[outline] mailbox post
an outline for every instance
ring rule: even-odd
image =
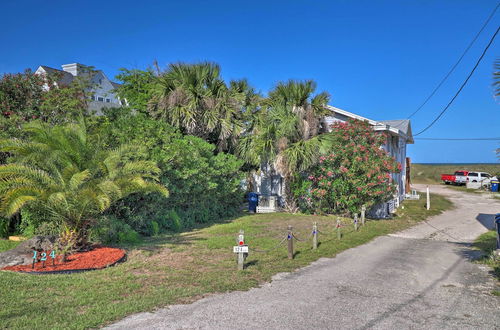
[[[240,230],[239,234],[236,241],[238,245],[233,247],[233,252],[237,254],[237,260],[238,270],[243,270],[244,268],[244,261],[248,254],[248,245],[245,245],[244,240],[244,231]]]

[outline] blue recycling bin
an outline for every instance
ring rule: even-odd
[[[491,183],[491,191],[494,192],[499,192],[499,180],[492,180]]]
[[[256,213],[256,209],[258,204],[258,194],[253,192],[249,192],[247,197],[248,201],[248,208],[249,212],[251,212]]]

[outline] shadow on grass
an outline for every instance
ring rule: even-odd
[[[145,251],[150,251],[152,252],[164,249],[166,244],[174,244],[180,246],[189,245],[197,241],[206,241],[206,239],[198,236],[198,231],[217,224],[223,224],[230,223],[240,218],[254,214],[246,211],[242,211],[234,216],[219,219],[219,221],[214,221],[205,223],[197,224],[191,227],[187,227],[180,231],[176,232],[168,232],[155,236],[147,237],[149,236],[143,236],[140,242],[117,244],[114,246],[126,249],[135,249]]]

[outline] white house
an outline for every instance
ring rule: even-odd
[[[402,165],[402,169],[400,173],[393,173],[392,178],[397,184],[397,192],[394,199],[370,209],[369,216],[380,218],[388,216],[401,202],[409,191],[409,178],[407,178],[407,162],[406,158],[407,144],[414,144],[411,128],[410,120],[394,120],[378,121],[366,118],[344,110],[330,106],[326,107],[331,111],[331,115],[324,118],[324,124],[328,127],[338,121],[345,122],[351,119],[356,119],[366,121],[373,126],[373,130],[386,132],[388,136],[386,143],[382,147]],[[256,192],[264,196],[271,196],[271,201],[275,197],[278,205],[283,193],[282,188],[282,177],[276,173],[274,173],[264,166],[259,174],[253,176],[254,185]]]
[[[99,115],[102,114],[102,109],[106,107],[110,108],[114,107],[118,107],[122,105],[126,105],[126,100],[121,100],[114,92],[115,89],[121,85],[112,81],[100,70],[90,70],[88,66],[77,63],[63,64],[61,70],[45,66],[39,66],[35,73],[44,76],[52,75],[58,77],[54,85],[61,86],[68,85],[77,77],[81,77],[89,80],[90,86],[91,101],[89,103],[89,111],[92,111]]]

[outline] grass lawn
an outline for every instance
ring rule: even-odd
[[[475,171],[481,171],[489,173],[492,175],[500,175],[500,164],[442,164],[444,165],[420,164],[416,163],[411,165],[411,177],[412,183],[433,184],[437,184],[441,183],[441,174],[452,174],[456,171],[462,170]]]
[[[355,233],[349,219],[342,219],[346,226],[342,228],[343,238],[338,241],[334,230],[336,216],[293,215],[282,213],[243,216],[232,221],[181,234],[157,237],[130,248],[127,262],[104,270],[70,275],[31,275],[0,271],[0,303],[0,325],[7,328],[51,328],[70,329],[99,327],[135,312],[148,311],[174,303],[188,303],[212,293],[249,289],[269,280],[275,273],[291,271],[309,264],[321,257],[333,257],[341,251],[366,243],[378,236],[401,230],[452,207],[451,202],[440,196],[432,195],[432,210],[425,211],[425,197],[417,201],[405,201],[404,206],[393,220],[369,221]],[[305,239],[310,237],[313,222],[317,222],[319,230],[329,234],[319,236],[320,247],[312,251],[310,238],[307,242],[295,242],[296,252],[295,259],[288,260],[285,245],[269,253],[254,253],[252,247],[263,250],[273,248],[286,234],[287,225],[292,225],[297,238]],[[236,261],[232,249],[239,229],[245,230],[246,243],[250,245],[250,254],[246,261],[247,266],[244,271],[236,272]]]
[[[0,239],[0,252],[2,252],[13,248],[20,244],[21,242],[16,241],[12,241],[4,239]]]
[[[500,257],[493,258],[493,252],[496,248],[496,236],[497,238],[496,230],[491,230],[477,238],[473,246],[485,252],[485,256],[477,262],[489,265],[493,270],[493,275],[499,280],[499,287],[491,293],[495,295],[500,296]]]

